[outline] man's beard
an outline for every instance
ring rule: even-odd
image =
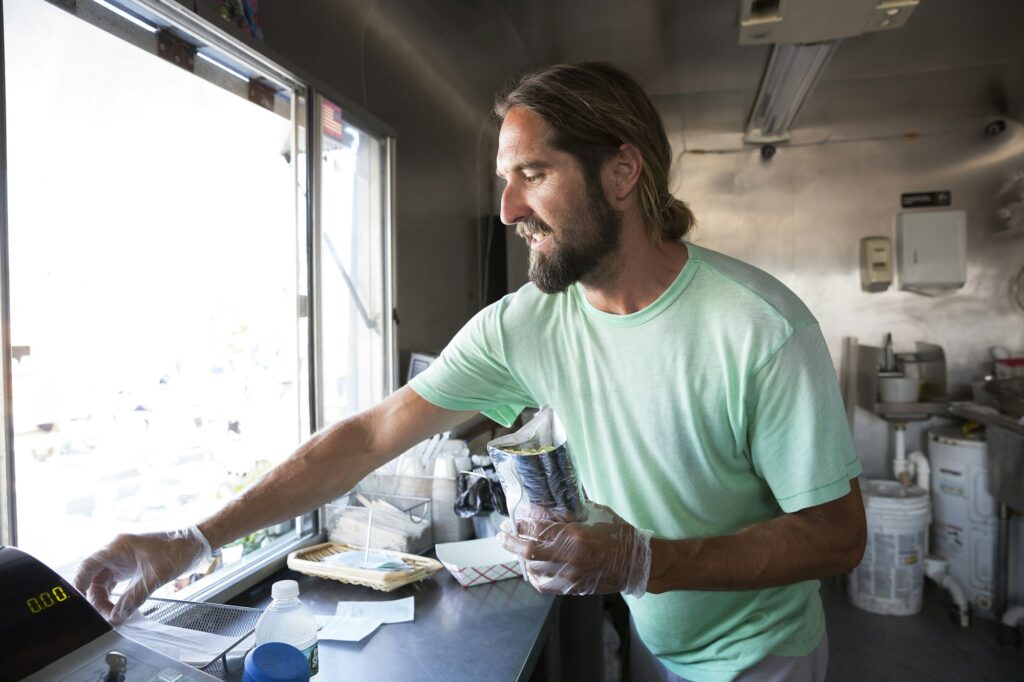
[[[586,282],[608,263],[608,259],[618,245],[621,223],[621,218],[610,205],[600,188],[599,182],[587,178],[585,199],[572,209],[563,222],[561,232],[553,243],[550,255],[542,253],[537,249],[531,249],[530,257],[529,278],[542,292],[550,294],[563,292],[570,285],[578,281]],[[552,228],[539,219],[531,219],[517,226],[517,234],[529,241],[531,233],[552,234]]]

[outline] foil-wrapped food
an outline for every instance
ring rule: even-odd
[[[564,428],[554,411],[546,406],[519,430],[491,441],[487,446],[488,453],[494,463],[505,493],[509,514],[513,521],[528,517],[567,521],[584,521],[587,514]]]

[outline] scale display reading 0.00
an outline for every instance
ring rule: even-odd
[[[30,598],[26,600],[26,605],[32,614],[37,614],[55,605],[68,599],[68,596],[62,587],[58,586],[48,592],[44,592],[35,597]]]

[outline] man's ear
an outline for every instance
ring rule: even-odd
[[[643,166],[643,161],[639,152],[631,144],[622,144],[613,156],[606,161],[604,166],[606,187],[610,199],[617,202],[621,202],[631,196],[638,183]]]

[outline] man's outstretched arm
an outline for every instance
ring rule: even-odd
[[[208,555],[210,550],[252,532],[296,517],[344,494],[370,472],[423,439],[457,425],[475,413],[448,411],[433,405],[407,387],[391,395],[374,408],[322,430],[302,445],[287,459],[218,511],[197,525],[180,531],[118,535],[111,543],[82,561],[73,582],[98,610],[117,624],[136,610],[154,590],[185,572]],[[131,581],[115,606],[109,595],[119,581]]]
[[[288,520],[328,502],[347,492],[369,473],[422,440],[465,421],[476,413],[445,410],[425,400],[408,387],[403,387],[373,408],[325,429],[300,446],[293,454],[217,512],[199,524],[199,528],[215,548],[254,531]]]

